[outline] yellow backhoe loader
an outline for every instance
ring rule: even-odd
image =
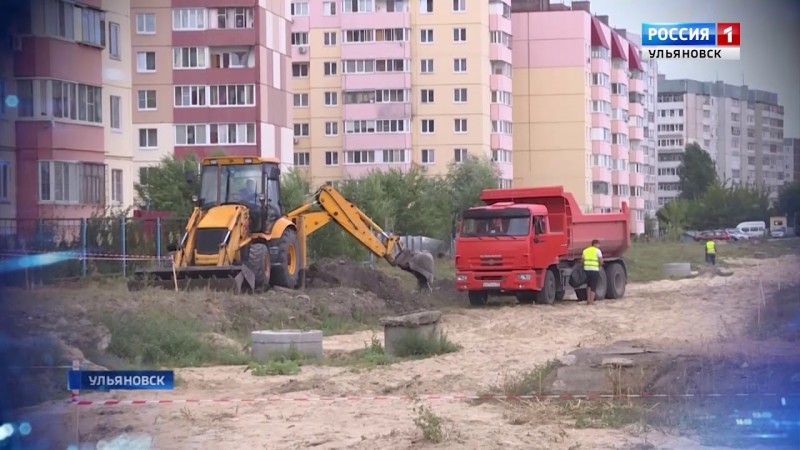
[[[190,287],[219,286],[220,282],[241,293],[245,288],[251,291],[277,286],[293,289],[302,286],[304,272],[308,266],[306,242],[309,235],[330,222],[336,223],[376,256],[383,258],[391,264],[415,275],[420,289],[431,288],[434,263],[431,253],[403,249],[397,236],[387,234],[364,213],[331,186],[325,185],[317,191],[312,200],[290,212],[284,213],[280,200],[280,165],[276,158],[236,157],[204,158],[201,163],[199,194],[193,197],[194,208],[180,243],[167,249],[172,255],[172,268],[139,269],[128,283],[129,290],[137,290],[149,284],[178,290]],[[188,181],[194,183],[193,173]]]

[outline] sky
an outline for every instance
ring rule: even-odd
[[[595,15],[609,15],[609,24],[615,28],[624,28],[641,35],[641,22],[741,22],[741,61],[658,60],[659,72],[665,74],[668,79],[687,78],[703,81],[714,81],[719,80],[736,85],[746,84],[752,89],[758,89],[778,93],[778,103],[785,107],[784,126],[784,137],[800,137],[800,0],[591,0],[591,10]],[[570,0],[562,0],[568,5]],[[554,4],[560,0],[551,0]]]

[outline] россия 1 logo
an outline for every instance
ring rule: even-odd
[[[642,23],[642,47],[647,53],[647,57],[654,59],[703,59],[740,60],[740,52],[741,30],[740,23]]]

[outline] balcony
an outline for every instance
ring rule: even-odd
[[[628,95],[618,94],[611,95],[611,100],[612,108],[629,109],[629,100]]]
[[[503,44],[499,43],[490,43],[489,52],[490,50],[490,59],[492,60],[503,61],[512,64],[512,50]]]
[[[366,120],[389,119],[394,119],[411,118],[411,103],[390,103],[361,103],[347,104],[343,105],[343,110],[342,120]]]
[[[595,101],[604,101],[611,102],[611,91],[607,86],[603,86],[593,85],[591,88],[591,99]]]
[[[490,148],[499,148],[510,149],[514,148],[513,143],[513,136],[511,135],[501,134],[492,132],[490,136]]]
[[[611,170],[611,180],[612,184],[618,185],[623,184],[628,184],[629,175],[629,171],[617,170]]]
[[[630,208],[632,209],[636,209],[640,210],[645,209],[645,199],[642,197],[635,197],[633,196],[629,198],[630,202]],[[631,183],[632,187],[635,183]]]
[[[369,24],[370,28],[378,29],[385,28],[405,28],[402,24],[410,24],[410,10],[408,1],[388,0],[376,0],[373,5],[363,5],[367,2],[356,2],[354,6],[368,6],[364,11],[354,11],[350,10],[352,3],[347,4],[348,10],[341,8],[339,15],[341,19],[341,27],[343,30],[352,29],[363,29],[365,24]],[[338,7],[341,7],[343,2],[336,2]]]
[[[628,129],[629,140],[643,140],[644,138],[644,131],[642,127],[636,126],[629,126]]]
[[[489,23],[489,27],[490,31],[502,31],[511,34],[513,29],[512,24],[510,17],[505,17],[501,14],[493,13],[490,8]]]
[[[370,73],[342,73],[342,90],[349,90],[391,89],[408,89],[411,85],[411,74],[408,72],[372,72]]]
[[[644,94],[645,90],[645,84],[644,80],[633,78],[632,77],[629,81],[628,85],[629,87],[629,91],[640,93]]]
[[[607,194],[592,194],[593,206],[596,208],[612,208],[612,196]]]
[[[611,144],[610,142],[604,141],[592,140],[592,154],[599,155],[612,155]]]
[[[243,28],[241,29],[214,29],[183,31],[174,31],[172,34],[172,46],[179,46],[194,47],[199,46],[213,46],[217,47],[224,46],[253,46],[258,44],[258,34],[256,28]]]
[[[502,104],[490,104],[490,120],[504,120],[509,122],[513,122],[513,108],[509,106]]]
[[[342,138],[343,146],[346,150],[371,150],[385,148],[409,148],[411,144],[411,133],[344,133]]]
[[[611,170],[607,168],[603,167],[594,166],[591,170],[592,170],[592,181],[600,181],[608,183],[612,183],[612,177]]]
[[[511,78],[507,76],[495,74],[494,73],[490,75],[490,90],[499,90],[509,92],[513,92],[513,83]]]
[[[613,68],[612,66],[611,73],[611,83],[618,83],[627,85],[629,81],[629,76],[625,69]]]
[[[612,121],[610,116],[608,114],[600,113],[591,113],[591,123],[592,127],[598,127],[602,128],[611,129],[611,125]]]
[[[630,150],[629,153],[630,162],[635,163],[644,164],[645,161],[644,152],[640,150]]]
[[[612,133],[619,133],[627,135],[628,133],[628,124],[623,120],[615,119],[611,121],[611,128],[610,128]]]
[[[630,186],[634,186],[643,187],[644,185],[644,179],[645,177],[643,173],[641,173],[631,172],[629,178],[629,184]]]
[[[374,57],[378,55],[380,59],[411,59],[411,47],[410,43],[401,41],[381,41],[377,42],[353,43],[342,43],[341,48],[341,60],[360,59],[365,59],[365,57]]]
[[[611,68],[611,64],[609,60],[601,58],[591,58],[591,71],[594,73],[599,73],[610,74]]]

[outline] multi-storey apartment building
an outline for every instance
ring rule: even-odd
[[[638,47],[620,32],[609,27],[607,16],[592,16],[589,2],[572,2],[571,7],[538,1],[512,3],[514,76],[513,90],[514,106],[514,185],[564,185],[588,212],[610,212],[620,209],[623,201],[631,207],[632,233],[644,233],[645,207],[645,155],[641,144],[644,139],[647,78]]]
[[[791,183],[796,181],[800,181],[800,138],[785,138],[784,143],[785,178],[786,183]]]
[[[125,0],[88,0],[78,3],[59,0],[34,0],[21,4],[0,54],[0,96],[3,100],[0,110],[0,213],[5,217],[25,219],[85,217],[108,206],[126,206],[132,203],[132,191],[125,188],[130,176],[131,146],[130,127],[125,125],[124,117],[130,96],[130,54],[127,50],[129,2]]]
[[[659,204],[663,204],[680,195],[679,170],[686,144],[694,142],[707,151],[716,164],[717,173],[720,179],[728,182],[750,184],[763,186],[770,191],[771,198],[776,198],[778,189],[784,184],[783,131],[783,107],[778,104],[777,94],[719,82],[702,82],[688,79],[670,80],[661,75],[658,84],[658,104]]]
[[[512,177],[511,54],[511,14],[508,0],[466,1],[353,0],[345,1],[292,1],[292,77],[294,116],[294,164],[308,168],[314,183],[361,176],[372,170],[405,169],[418,164],[431,173],[443,173],[450,163],[463,161],[468,155],[493,156],[500,171],[499,186],[510,186]]]
[[[132,34],[133,107],[132,112],[136,164],[142,182],[146,182],[146,167],[156,164],[165,156],[173,153],[179,157],[192,153],[200,157],[216,154],[277,157],[287,165],[291,165],[293,139],[291,126],[290,61],[290,11],[288,2],[180,0],[132,0],[130,23]]]

